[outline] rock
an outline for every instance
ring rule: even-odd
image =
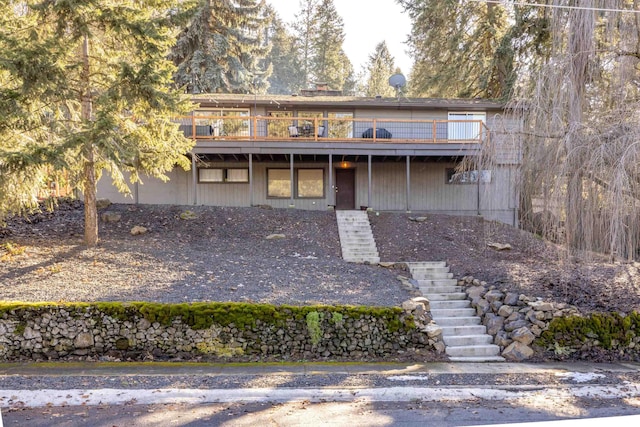
[[[523,327],[527,327],[530,323],[525,320],[518,320],[516,321],[507,323],[504,328],[505,331],[510,332]]]
[[[378,265],[385,268],[390,268],[396,265],[395,264],[394,262],[379,262]]]
[[[409,217],[410,222],[411,221],[418,222],[423,222],[427,221],[428,217],[421,216],[419,217]]]
[[[28,326],[24,328],[23,336],[25,339],[30,340],[35,339],[41,336],[40,332],[35,330],[31,327]]]
[[[515,330],[511,333],[511,338],[515,341],[520,342],[528,346],[530,344],[535,340],[535,336],[527,327],[522,327]]]
[[[498,251],[511,250],[512,248],[510,244],[493,243],[489,243],[486,245]]]
[[[129,347],[129,341],[128,339],[124,337],[121,337],[116,340],[115,345],[116,349],[121,350],[127,350]]]
[[[519,295],[517,293],[507,292],[504,299],[504,304],[515,306],[518,304],[519,299]]]
[[[94,344],[94,339],[92,334],[87,332],[82,332],[77,335],[74,341],[74,347],[77,349],[83,349],[92,347]]]
[[[120,213],[112,212],[104,212],[101,214],[101,218],[103,222],[108,223],[119,222],[121,219],[121,215]]]
[[[433,346],[437,353],[440,354],[444,353],[446,348],[444,342],[440,341],[437,341]]]
[[[534,310],[539,311],[553,311],[554,309],[552,304],[547,302],[541,301],[535,301],[533,302],[529,302],[528,305],[531,306]]]
[[[484,323],[487,329],[487,334],[492,335],[496,335],[500,331],[501,331],[504,325],[504,318],[496,315],[492,313],[489,313],[485,316]]]
[[[528,359],[533,356],[534,352],[531,348],[524,344],[518,341],[514,341],[502,352],[502,356],[509,360],[514,361],[522,361]]]
[[[475,286],[471,287],[468,287],[466,291],[469,298],[473,300],[473,299],[478,298],[483,296],[485,292],[486,291],[484,287],[480,286]]]
[[[146,234],[148,231],[149,230],[145,227],[141,226],[135,226],[130,230],[131,235],[139,235]]]
[[[193,212],[189,210],[182,212],[179,216],[181,220],[189,220],[196,219],[197,217],[197,215]]]
[[[96,202],[96,207],[98,210],[103,209],[111,205],[111,203],[109,199],[97,199]]]
[[[479,299],[476,304],[476,313],[481,316],[490,311],[490,304],[487,300],[483,299]]]
[[[500,301],[503,299],[504,295],[501,291],[497,290],[489,290],[484,296],[485,299],[490,303],[494,301]]]
[[[416,309],[420,304],[412,300],[407,300],[402,303],[402,309],[406,311],[412,311]]]
[[[512,343],[512,340],[510,339],[505,331],[499,330],[494,339],[494,343],[502,348],[506,347]]]
[[[283,239],[287,237],[283,234],[271,234],[266,237],[267,240]]]
[[[514,310],[511,306],[507,305],[503,305],[499,308],[498,313],[498,315],[504,318],[508,318],[514,311]]]
[[[432,310],[431,309],[430,306],[430,302],[427,298],[420,296],[421,297],[416,297],[412,298],[412,301],[423,305],[425,310],[428,311]]]
[[[426,333],[429,338],[433,339],[442,336],[442,328],[436,324],[432,322],[426,326],[422,329],[422,332]]]

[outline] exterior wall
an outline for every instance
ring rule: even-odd
[[[508,165],[496,166],[492,171],[492,183],[450,184],[446,183],[446,169],[456,167],[455,163],[415,162],[410,163],[410,201],[407,205],[406,172],[406,163],[402,161],[396,162],[374,162],[372,164],[372,177],[371,200],[369,201],[367,161],[355,163],[355,209],[365,205],[375,210],[427,212],[460,215],[478,215],[478,210],[485,218],[516,225],[516,202],[514,193],[515,167]],[[197,205],[234,206],[267,205],[277,208],[291,208],[291,198],[267,198],[267,168],[289,169],[289,162],[274,162],[264,163],[253,161],[253,200],[251,200],[249,183],[196,183]],[[139,203],[188,205],[193,204],[193,183],[192,172],[175,169],[170,174],[171,180],[166,183],[156,179],[146,178],[137,190]],[[334,204],[333,189],[329,188],[329,162],[294,162],[294,168],[322,168],[324,172],[324,198],[293,198],[293,208],[309,210],[322,210]],[[103,176],[98,187],[98,196],[119,203],[135,203],[135,198],[122,196],[110,185],[110,181]],[[248,162],[209,163],[209,167],[248,168]],[[335,183],[335,173],[331,182]],[[334,162],[334,169],[339,163]]]

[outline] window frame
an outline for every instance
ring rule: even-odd
[[[249,168],[247,167],[198,167],[198,183],[201,184],[245,184],[250,182],[249,172]],[[200,170],[222,170],[222,181],[206,181],[201,179]],[[232,181],[228,180],[228,170],[245,170],[247,177],[245,181],[240,181],[234,180]]]
[[[325,168],[319,167],[301,167],[297,168],[294,168],[293,181],[294,179],[293,199],[310,200],[314,199],[319,200],[326,198],[326,181],[325,183],[326,173]],[[299,189],[299,170],[316,170],[321,171],[322,175],[321,181],[322,181],[322,196],[301,196]],[[291,184],[290,179],[291,173],[291,169],[274,167],[274,168],[266,168],[266,195],[267,199],[290,199],[292,198],[291,194],[284,196],[274,196],[269,194],[269,174],[271,170],[275,170],[286,171],[289,178],[289,188],[291,191]]]

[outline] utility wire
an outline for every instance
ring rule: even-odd
[[[527,2],[523,1],[483,0],[469,0],[475,2],[488,3],[499,4],[503,4],[507,2],[520,6],[529,6],[547,8],[568,9],[575,10],[598,11],[611,12],[634,13],[640,13],[640,10],[628,9],[606,8],[588,7],[578,6],[560,5],[544,4]]]

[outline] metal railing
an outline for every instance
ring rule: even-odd
[[[411,143],[481,143],[488,140],[490,131],[482,120],[405,120],[376,118],[370,119],[311,117],[298,116],[293,117],[245,116],[183,116],[176,119],[185,136],[200,140],[294,141],[350,142]]]

